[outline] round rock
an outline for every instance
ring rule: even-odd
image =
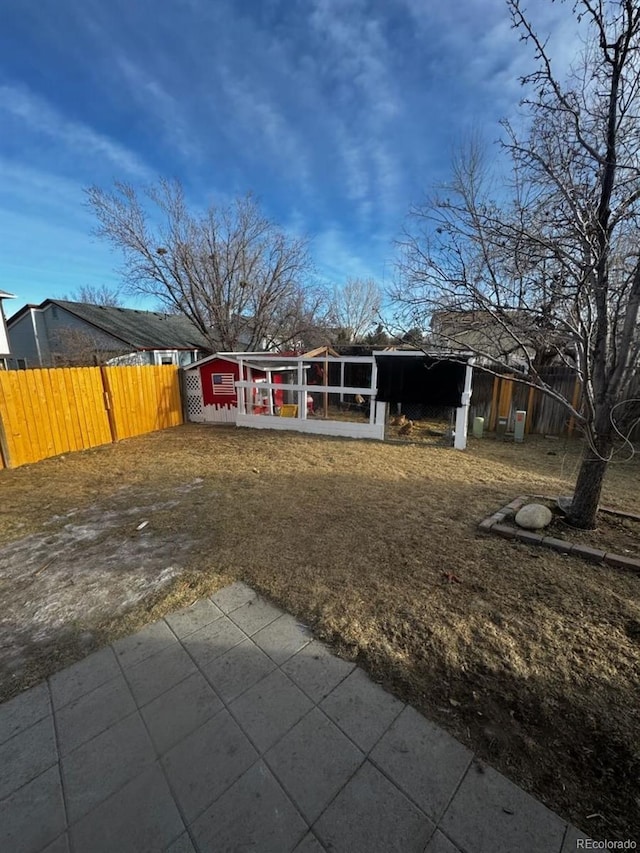
[[[552,519],[552,511],[546,506],[541,504],[533,503],[521,508],[515,517],[516,524],[525,529],[535,530],[543,528],[549,525]]]

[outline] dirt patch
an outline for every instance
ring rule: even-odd
[[[632,557],[640,557],[640,521],[602,512],[598,513],[596,530],[580,530],[568,524],[561,513],[554,512],[554,517],[551,524],[547,529],[549,535],[579,544],[584,544],[611,553]]]
[[[478,754],[593,837],[636,838],[640,832],[637,780],[640,764],[640,580],[637,575],[478,533],[478,521],[519,494],[568,494],[580,463],[578,444],[529,439],[522,445],[488,440],[471,441],[466,453],[418,444],[403,445],[190,425],[0,474],[5,513],[0,516],[0,542],[63,533],[66,524],[81,524],[68,511],[114,511],[180,501],[171,507],[124,516],[115,528],[123,538],[100,541],[103,550],[142,533],[134,529],[143,518],[159,543],[184,542],[179,560],[169,551],[158,561],[156,579],[167,565],[181,565],[184,571],[128,613],[95,626],[77,602],[75,637],[88,630],[101,643],[233,576],[243,579],[314,627],[315,631],[473,749]],[[639,464],[612,466],[603,493],[606,504],[630,511],[637,509]],[[11,691],[62,665],[53,655],[34,664],[21,683],[19,669],[12,676]],[[42,550],[31,566],[36,572],[48,559]],[[198,477],[200,488],[179,492]],[[125,500],[118,504],[121,486],[130,487]],[[42,601],[44,588],[34,587],[33,598]],[[92,544],[77,542],[78,556]]]

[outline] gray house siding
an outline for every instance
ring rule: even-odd
[[[36,339],[33,329],[31,311],[21,317],[8,329],[8,333],[12,355],[15,358],[25,359],[28,367],[35,367],[40,366],[40,361]]]
[[[43,309],[31,308],[8,328],[13,357],[27,359],[27,367],[54,367],[68,349],[81,346],[86,341],[87,348],[91,347],[104,352],[121,353],[127,349],[127,345],[113,337],[104,333],[52,304]]]

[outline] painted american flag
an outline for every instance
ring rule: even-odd
[[[235,394],[234,379],[234,373],[214,373],[212,376],[213,395],[223,395],[227,396]]]

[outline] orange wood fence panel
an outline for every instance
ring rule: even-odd
[[[57,368],[0,372],[0,418],[3,428],[5,448],[3,454],[8,456],[4,466],[15,467],[67,452],[93,447],[112,441],[108,419],[104,408],[102,382],[97,368]]]
[[[179,425],[183,422],[178,369],[174,366],[146,366],[142,367],[86,367],[0,371],[0,469],[19,466],[71,451],[86,449],[152,431]]]
[[[114,441],[179,425],[183,422],[179,379],[177,367],[169,365],[155,366],[101,367],[105,390],[108,396]]]

